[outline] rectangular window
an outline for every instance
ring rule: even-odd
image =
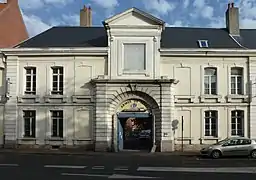
[[[36,126],[36,111],[32,110],[25,110],[27,111],[23,111],[24,127],[24,137],[26,137],[35,138]]]
[[[63,111],[51,111],[52,127],[52,137],[64,138],[63,137]]]
[[[215,68],[205,68],[204,71],[204,94],[215,95],[217,94],[217,69]]]
[[[235,111],[231,111],[231,135],[234,136],[244,136],[244,111],[240,110],[233,110]]]
[[[35,95],[36,93],[36,67],[27,67],[25,68],[26,72],[26,87],[25,94],[31,94]]]
[[[123,70],[125,71],[129,71],[134,72],[145,71],[146,69],[146,45],[142,43],[140,44],[124,44],[124,63]]]
[[[204,136],[218,137],[218,133],[217,128],[218,130],[217,126],[218,124],[217,120],[218,122],[218,112],[216,111],[205,111],[204,124]]]
[[[240,95],[244,92],[242,92],[243,88],[243,68],[241,68],[233,67],[235,68],[231,68],[231,94],[235,94]]]
[[[52,74],[53,72],[52,81],[52,94],[56,94],[63,95],[63,87],[64,83],[63,80],[63,76],[64,68],[62,67],[52,67]]]

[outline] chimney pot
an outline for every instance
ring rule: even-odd
[[[230,2],[232,3],[228,3],[228,7],[229,7],[226,11],[226,26],[228,30],[229,34],[238,36],[240,35],[239,18],[239,9],[238,7],[234,7],[234,2]]]
[[[85,4],[82,9],[80,11],[80,26],[83,27],[88,27],[92,26],[92,11],[90,6],[87,8]]]

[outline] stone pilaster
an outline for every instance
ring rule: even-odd
[[[20,84],[19,83],[19,75],[18,77],[19,72],[19,68],[18,57],[11,56],[10,55],[6,61],[7,65],[6,73],[7,85],[7,102],[5,105],[5,116],[4,125],[5,145],[8,146],[14,146],[16,145],[17,137],[17,127],[18,115],[17,110],[18,112],[17,105],[17,91]]]

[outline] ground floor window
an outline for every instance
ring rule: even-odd
[[[52,137],[57,137],[62,138],[63,136],[63,111],[59,111],[59,110],[57,111],[51,111],[52,127]]]
[[[35,136],[36,128],[36,111],[32,110],[26,110],[24,111],[23,111],[24,127],[24,137],[28,137],[35,138],[36,134]]]
[[[233,110],[235,111],[231,111],[231,135],[234,136],[244,136],[244,111],[240,110]]]
[[[208,136],[217,137],[218,135],[217,126],[218,112],[216,111],[205,111],[204,122],[204,136]]]

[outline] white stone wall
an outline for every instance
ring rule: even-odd
[[[83,56],[76,57],[72,56],[62,57],[21,57],[8,56],[7,61],[7,78],[10,78],[9,93],[9,98],[5,106],[4,134],[6,135],[6,144],[21,144],[42,145],[53,144],[57,145],[92,144],[93,138],[93,120],[94,104],[92,96],[93,96],[93,92],[92,88],[89,84],[89,81],[99,75],[105,75],[106,58],[102,56],[93,57]],[[51,128],[50,110],[57,110],[55,109],[64,110],[64,140],[60,142],[55,142],[49,141],[51,133]],[[54,96],[50,95],[52,81],[51,66],[64,66],[64,96]],[[23,110],[36,110],[36,139],[30,140],[23,138],[24,133]],[[25,67],[32,66],[37,67],[37,91],[36,96],[25,95]]]
[[[184,144],[197,145],[214,143],[218,140],[231,136],[231,116],[230,118],[231,110],[237,109],[244,110],[245,116],[244,122],[245,124],[244,128],[245,136],[250,136],[250,130],[247,126],[250,122],[248,118],[249,104],[249,97],[248,86],[249,82],[248,75],[248,59],[241,57],[204,57],[161,57],[161,75],[171,78],[179,80],[175,90],[175,117],[179,122],[178,128],[175,132],[175,144],[181,144],[181,116],[184,117]],[[219,115],[218,120],[219,121],[218,128],[218,138],[206,138],[203,136],[204,130],[204,110],[217,110]],[[230,71],[231,67],[243,67],[244,71],[244,94],[241,96],[230,96]],[[204,96],[204,86],[203,82],[204,78],[204,67],[217,67],[217,88],[218,96]],[[251,122],[251,126],[253,126],[253,122]]]

